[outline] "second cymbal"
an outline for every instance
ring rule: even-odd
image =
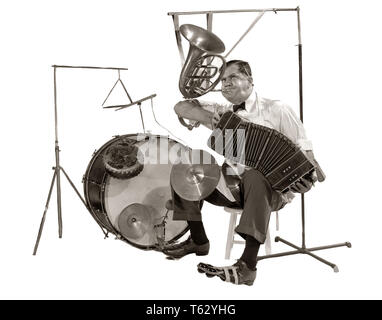
[[[128,239],[139,239],[143,238],[146,234],[154,235],[153,222],[153,216],[155,216],[155,210],[153,207],[145,205],[138,203],[134,203],[123,209],[118,218],[118,226],[120,231],[122,235]]]

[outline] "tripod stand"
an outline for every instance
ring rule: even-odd
[[[339,270],[336,264],[330,262],[312,253],[312,251],[316,251],[340,247],[345,246],[351,249],[351,242],[346,242],[342,243],[316,247],[310,248],[306,248],[305,237],[305,208],[304,193],[301,196],[301,207],[302,229],[302,242],[301,247],[298,246],[280,237],[275,237],[275,242],[281,242],[295,249],[296,250],[289,251],[273,254],[262,256],[260,256],[256,259],[259,261],[264,259],[273,258],[291,255],[300,254],[306,254],[327,265],[333,268],[334,273],[339,271]]]
[[[334,273],[339,271],[338,266],[312,253],[312,251],[324,250],[334,248],[346,246],[346,247],[351,248],[351,242],[346,242],[342,243],[316,247],[310,248],[306,248],[305,237],[305,199],[304,194],[301,194],[301,209],[302,231],[302,243],[300,247],[282,238],[278,237],[275,238],[275,242],[281,242],[295,249],[296,250],[274,254],[258,257],[258,261],[263,259],[280,257],[285,256],[297,254],[306,254],[327,265],[333,268]],[[300,116],[301,122],[303,122],[303,98],[302,65],[302,50],[301,37],[300,14],[300,10],[297,6],[296,10],[297,14],[298,30],[298,42],[299,40],[298,49],[299,71],[299,94]],[[318,176],[323,174],[317,162],[317,167],[316,169]],[[323,175],[322,180],[326,178]],[[319,182],[321,179],[319,177]]]
[[[60,162],[59,153],[60,151],[58,139],[58,129],[57,106],[57,95],[56,72],[56,68],[72,68],[93,69],[97,69],[118,70],[118,72],[121,70],[127,70],[127,68],[101,67],[79,66],[67,66],[53,65],[54,71],[54,104],[55,126],[55,167],[52,167],[54,171],[44,211],[41,221],[36,241],[34,248],[33,255],[36,255],[41,237],[52,193],[54,184],[56,184],[57,194],[58,225],[59,238],[62,238],[63,228],[62,217],[61,194],[61,171],[67,179],[73,189],[84,205],[89,210],[88,206],[83,198],[63,168],[61,167]],[[107,237],[107,233],[100,224],[99,225],[103,232],[106,238]]]

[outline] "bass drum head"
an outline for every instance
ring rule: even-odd
[[[185,234],[188,229],[187,221],[173,221],[173,210],[167,210],[165,204],[171,197],[170,178],[172,165],[180,159],[182,153],[189,149],[185,146],[167,137],[145,134],[136,134],[117,137],[108,142],[94,155],[85,175],[84,181],[85,197],[93,216],[101,226],[134,246],[143,249],[154,249],[160,240],[166,243],[171,243]],[[133,141],[134,146],[139,147],[139,155],[145,159],[139,159],[143,164],[143,169],[135,176],[125,179],[113,177],[106,169],[102,160],[104,152],[109,146],[120,142],[126,138]]]

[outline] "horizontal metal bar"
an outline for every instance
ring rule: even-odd
[[[337,266],[335,264],[328,261],[314,254],[307,250],[304,250],[304,253],[309,255],[310,256],[327,265],[333,268],[333,269],[337,269],[338,270]]]
[[[156,97],[156,94],[152,94],[152,95],[145,97],[139,100],[133,102],[129,104],[121,105],[116,105],[103,107],[104,109],[111,108],[120,108],[115,111],[117,111],[123,109],[136,104],[139,104],[144,101]]]
[[[252,9],[232,10],[220,10],[200,11],[180,12],[170,12],[167,14],[172,16],[177,15],[188,15],[203,14],[207,14],[228,13],[236,13],[257,12],[270,12],[291,11],[296,11],[299,9],[297,8],[268,8],[266,9]]]
[[[336,244],[324,246],[322,246],[311,248],[306,249],[309,251],[315,251],[328,249],[335,248],[339,247],[346,246],[349,248],[351,247],[351,244],[349,242],[345,242],[345,243]]]
[[[351,247],[351,243],[349,242],[325,246],[316,247],[307,249],[301,248],[281,238],[277,237],[278,239],[277,241],[283,242],[283,243],[288,245],[296,249],[297,250],[283,252],[269,255],[261,256],[260,256],[256,259],[259,261],[264,259],[273,258],[292,255],[299,254],[307,254],[328,265],[332,267],[338,273],[338,269],[336,265],[326,260],[311,253],[311,251],[315,251],[328,249],[335,248],[343,246]]]
[[[52,65],[52,67],[57,68],[74,68],[91,69],[98,69],[115,70],[128,70],[127,68],[111,67],[104,67],[86,66],[78,66],[60,65]]]
[[[294,248],[295,249],[300,250],[305,248],[298,247],[298,246],[291,243],[286,240],[283,239],[279,237],[276,237],[275,240],[275,242],[278,242],[279,241],[285,244]]]
[[[273,254],[268,255],[260,256],[257,257],[257,261],[263,260],[264,259],[280,257],[285,256],[293,255],[302,253],[301,250],[293,250],[295,251],[290,251],[284,252]]]

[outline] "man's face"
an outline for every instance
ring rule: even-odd
[[[233,64],[228,66],[225,71],[221,80],[222,82],[222,94],[226,99],[232,103],[236,104],[240,104],[248,98],[252,91],[253,86],[248,76],[240,72],[237,65]]]

